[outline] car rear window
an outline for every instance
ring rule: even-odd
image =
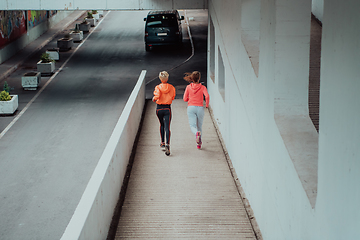
[[[147,26],[150,27],[172,27],[177,26],[177,22],[176,15],[172,14],[158,14],[156,15],[152,15],[148,16],[147,22]]]

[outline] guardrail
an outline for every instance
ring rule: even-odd
[[[62,240],[89,240],[93,239],[95,240],[106,239],[116,205],[118,201],[119,194],[118,190],[120,191],[129,161],[133,146],[139,127],[145,103],[145,78],[146,72],[144,69],[140,75],[138,81],[129,98],[98,163],[77,207],[61,239]]]

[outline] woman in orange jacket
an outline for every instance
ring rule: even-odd
[[[199,71],[195,71],[191,73],[185,73],[184,79],[190,83],[186,88],[183,96],[183,100],[188,103],[187,113],[191,131],[193,132],[196,137],[197,148],[200,149],[202,144],[201,136],[202,134],[202,127],[204,115],[204,95],[205,99],[206,109],[209,105],[209,95],[205,86],[199,83],[201,75]]]
[[[170,137],[171,133],[170,129],[171,115],[172,117],[171,110],[171,104],[175,97],[176,93],[174,86],[168,83],[169,74],[165,71],[159,72],[159,78],[162,83],[155,87],[153,101],[157,103],[156,114],[159,120],[160,124],[160,130],[161,142],[160,147],[165,149],[165,153],[168,157],[170,154]],[[166,137],[166,143],[165,140],[165,135]]]

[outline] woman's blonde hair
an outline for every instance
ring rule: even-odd
[[[164,82],[168,81],[169,75],[166,71],[163,71],[159,73],[159,78],[162,82],[166,81]]]
[[[201,73],[199,71],[195,71],[191,73],[185,73],[184,76],[184,80],[188,81],[186,82],[191,82],[198,83],[201,77]]]

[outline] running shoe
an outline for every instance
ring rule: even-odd
[[[164,149],[165,147],[165,143],[163,141],[160,145],[160,148]]]
[[[170,154],[170,146],[167,144],[165,147],[165,155],[169,156]]]

